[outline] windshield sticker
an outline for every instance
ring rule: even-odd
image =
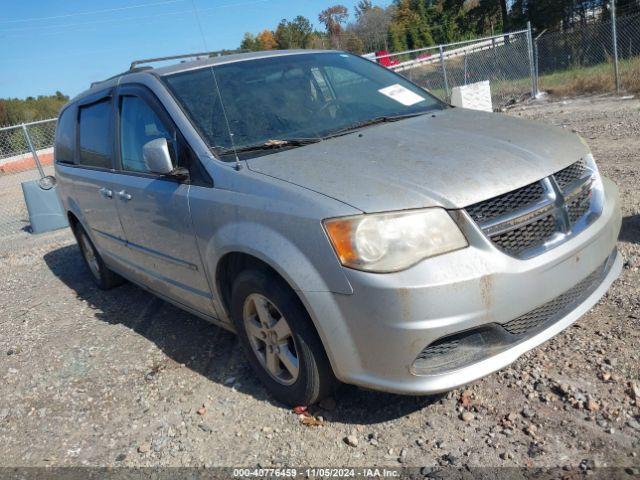
[[[382,94],[406,106],[411,106],[418,103],[426,100],[426,99],[399,84],[396,84],[377,90]]]

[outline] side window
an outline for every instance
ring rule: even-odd
[[[80,153],[79,162],[81,165],[105,168],[112,168],[112,138],[110,126],[111,125],[110,118],[111,113],[110,100],[107,99],[99,102],[79,109],[79,137]]]
[[[334,90],[337,96],[346,101],[351,101],[355,100],[354,96],[363,92],[367,94],[373,89],[377,89],[375,84],[365,77],[360,75],[356,72],[333,66],[327,66],[325,71]]]
[[[120,136],[122,168],[127,171],[140,172],[149,172],[143,154],[143,147],[148,142],[160,138],[165,138],[169,143],[174,165],[176,164],[172,149],[174,144],[172,136],[153,110],[142,98],[134,96],[122,96],[120,103]]]
[[[59,118],[56,129],[56,134],[54,150],[54,155],[57,162],[62,163],[71,164],[75,163],[76,118],[75,111],[75,107],[71,106],[64,110]]]

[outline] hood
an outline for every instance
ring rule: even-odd
[[[360,132],[249,160],[248,165],[251,170],[298,185],[336,199],[365,212],[374,212],[438,206],[446,208],[461,208],[532,183],[573,163],[590,152],[576,135],[562,129],[504,115],[460,109],[448,109],[431,114],[366,128]]]

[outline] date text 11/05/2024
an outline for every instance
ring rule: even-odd
[[[396,478],[401,477],[401,469],[377,468],[379,467],[365,468],[275,468],[233,469],[233,478],[294,478],[298,477],[309,478]]]

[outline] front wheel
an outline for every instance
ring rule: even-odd
[[[313,404],[330,394],[336,382],[334,375],[319,337],[304,307],[295,293],[283,280],[271,272],[256,270],[248,270],[239,274],[234,283],[232,295],[232,317],[242,345],[254,370],[260,379],[277,400],[292,406]]]

